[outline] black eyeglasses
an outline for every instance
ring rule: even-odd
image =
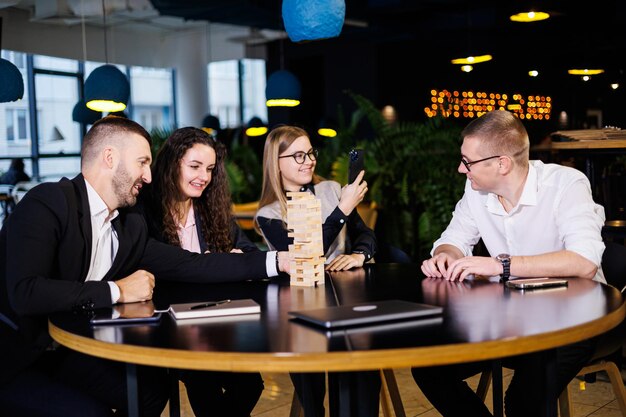
[[[318,150],[316,149],[312,149],[307,152],[300,151],[289,155],[283,155],[278,157],[279,159],[282,158],[293,157],[296,163],[299,164],[303,164],[305,161],[307,156],[312,161],[316,161],[316,159],[318,155]]]
[[[497,155],[493,156],[485,158],[475,161],[468,161],[464,158],[462,156],[461,161],[468,171],[468,172],[471,171],[470,166],[474,164],[492,159],[501,157],[500,155]]]

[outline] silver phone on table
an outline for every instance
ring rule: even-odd
[[[556,278],[526,278],[522,279],[515,279],[507,281],[505,284],[508,288],[517,289],[537,289],[544,288],[561,287],[565,287],[568,285],[568,281],[564,279]]]

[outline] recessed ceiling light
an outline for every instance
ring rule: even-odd
[[[516,22],[528,23],[529,22],[534,22],[548,19],[550,16],[550,14],[545,12],[538,12],[530,11],[528,12],[523,12],[511,15],[509,20]]]
[[[463,58],[452,59],[451,62],[452,64],[471,65],[489,61],[493,59],[492,55],[488,55],[470,56]]]
[[[571,75],[588,75],[588,76],[592,75],[596,75],[604,73],[604,69],[569,69],[568,72]]]

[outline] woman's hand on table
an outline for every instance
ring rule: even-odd
[[[363,266],[365,259],[365,255],[358,253],[351,254],[344,254],[340,255],[335,258],[327,265],[325,269],[329,271],[341,271]]]

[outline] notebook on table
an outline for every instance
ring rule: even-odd
[[[329,329],[363,325],[409,319],[416,319],[430,317],[442,314],[443,308],[439,306],[404,301],[402,300],[387,300],[372,302],[338,306],[316,309],[290,311],[289,313],[294,319]]]
[[[226,300],[199,302],[190,303],[172,304],[169,309],[170,314],[176,319],[188,319],[208,317],[216,317],[236,315],[243,315],[261,313],[260,305],[251,299],[240,299],[238,300]]]

